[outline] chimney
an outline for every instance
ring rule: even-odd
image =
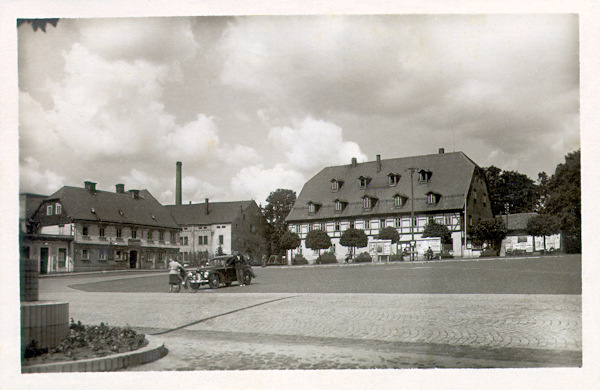
[[[134,200],[135,199],[139,199],[139,194],[140,190],[139,190],[131,189],[133,190],[129,190],[129,191],[131,194]]]
[[[382,167],[381,160],[381,155],[377,154],[376,156],[377,162],[377,172],[380,172]]]
[[[209,198],[205,198],[205,207],[206,215],[210,214],[209,213]]]
[[[444,148],[439,148],[439,154],[444,154],[445,152]]]
[[[94,182],[89,181],[85,181],[84,183],[85,189],[89,191],[91,193],[95,193],[96,189],[95,190],[96,183]]]
[[[357,159],[356,157],[352,157],[351,162],[352,167],[356,167],[357,165]]]
[[[124,188],[124,184],[116,184],[116,193],[124,194],[125,192]]]
[[[176,166],[176,205],[182,205],[182,163],[177,161]]]

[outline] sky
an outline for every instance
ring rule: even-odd
[[[384,159],[461,150],[481,167],[495,166],[503,170],[515,170],[535,180],[541,170],[551,175],[567,153],[580,149],[579,78],[579,22],[576,14],[537,14],[425,15],[229,16],[61,19],[56,27],[48,26],[45,33],[23,24],[18,29],[19,136],[19,191],[49,195],[66,185],[82,187],[85,180],[96,182],[99,190],[115,191],[115,183],[125,183],[125,189],[148,189],[163,205],[175,203],[176,161],[183,162],[183,202],[253,200],[263,205],[270,192],[286,187],[299,193],[304,183],[326,166],[349,164],[353,156],[360,162]]]

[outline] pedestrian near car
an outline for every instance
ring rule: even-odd
[[[244,281],[243,268],[243,264],[244,260],[242,255],[237,255],[239,256],[235,256],[235,266],[236,274],[239,286],[245,286]]]
[[[169,292],[174,292],[174,286],[183,283],[182,279],[179,274],[185,272],[183,267],[174,257],[169,264]],[[179,291],[179,289],[176,290]]]

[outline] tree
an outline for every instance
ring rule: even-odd
[[[495,218],[480,221],[475,228],[473,232],[476,237],[483,242],[487,242],[492,248],[498,254],[500,250],[502,240],[506,237],[507,230],[505,225],[501,218]]]
[[[377,234],[377,239],[386,240],[391,240],[393,244],[394,244],[398,243],[399,239],[399,235],[398,231],[394,228],[390,226],[389,226],[380,230],[378,236]]]
[[[434,222],[432,222],[425,225],[422,237],[440,237],[442,244],[448,244],[452,243],[451,234],[447,226]]]
[[[297,248],[301,245],[301,240],[298,234],[288,231],[286,231],[281,237],[279,241],[279,247],[287,251],[288,250],[293,250]],[[294,258],[290,255],[290,259]]]
[[[565,156],[565,162],[558,165],[553,175],[548,181],[548,192],[545,207],[545,212],[553,215],[558,218],[560,228],[565,240],[564,250],[569,253],[581,253],[581,151],[578,150]]]
[[[17,27],[18,27],[23,24],[26,23],[31,25],[34,31],[37,31],[38,28],[42,30],[44,32],[46,32],[46,27],[49,23],[50,24],[55,28],[58,23],[59,19],[57,18],[53,18],[49,19],[17,19]]]
[[[493,215],[505,214],[507,205],[509,213],[517,213],[534,212],[539,196],[539,191],[538,187],[532,179],[525,175],[514,171],[503,171],[495,166],[491,166],[487,168],[484,168]]]
[[[535,249],[535,237],[543,236],[543,245],[544,255],[546,252],[546,237],[559,232],[560,231],[559,222],[557,217],[549,214],[542,214],[533,217],[529,219],[527,223],[526,230],[527,234],[534,237],[534,251]]]
[[[351,248],[351,253],[354,253],[354,248],[360,248],[368,246],[368,238],[366,234],[365,234],[363,230],[352,228],[350,228],[345,231],[342,234],[339,241],[342,246],[349,247]]]
[[[296,194],[293,190],[287,189],[278,189],[270,193],[266,200],[267,204],[263,209],[263,216],[267,219],[268,225],[265,231],[265,237],[268,243],[269,249],[269,254],[279,254],[283,249],[279,244],[281,238],[287,230],[285,220],[291,210],[296,199]]]
[[[316,229],[318,230],[313,230],[308,233],[306,237],[306,247],[310,249],[317,250],[320,259],[320,249],[326,249],[331,247],[331,240],[328,234],[324,230]]]

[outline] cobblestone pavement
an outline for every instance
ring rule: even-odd
[[[70,316],[87,324],[103,322],[117,326],[129,325],[150,334],[161,334],[170,353],[161,360],[131,370],[224,370],[440,367],[530,367],[580,366],[582,361],[581,296],[577,295],[419,294],[266,294],[220,293],[206,290],[195,294],[45,292],[39,299],[62,300],[70,302]]]

